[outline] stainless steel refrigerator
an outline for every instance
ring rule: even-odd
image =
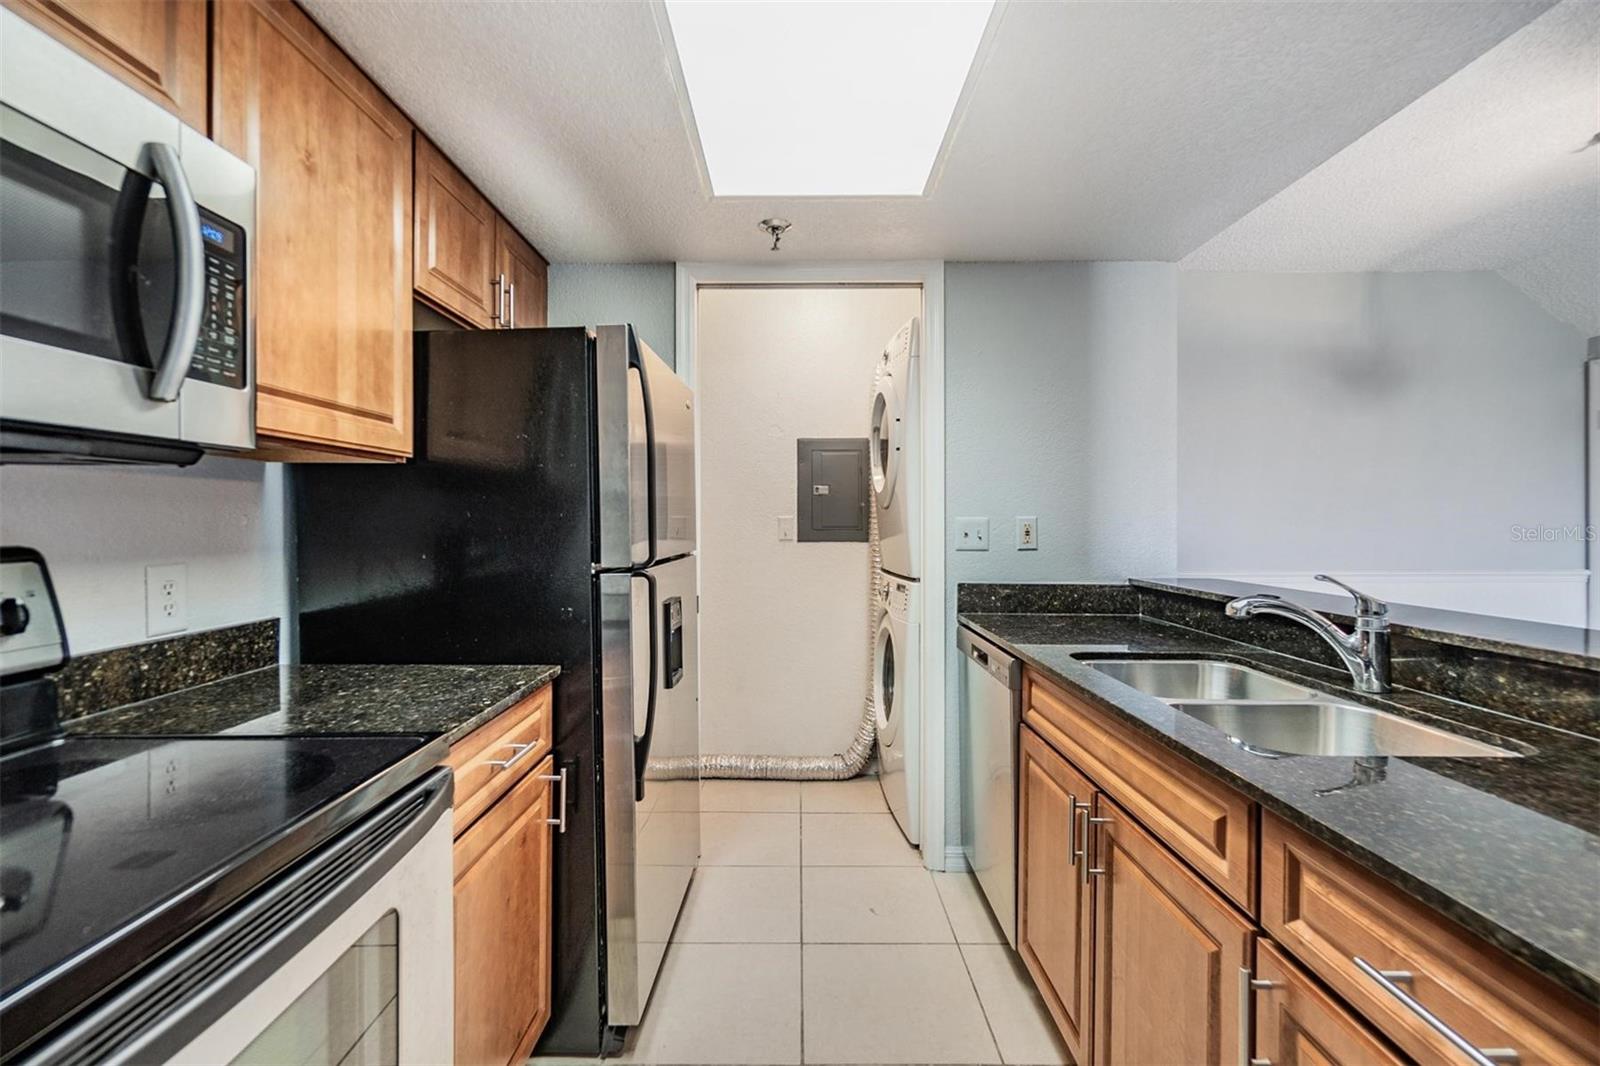
[[[538,1048],[543,1053],[590,1054],[618,1050],[623,1029],[640,1021],[697,861],[699,844],[695,476],[692,391],[625,325],[599,328],[428,332],[416,335],[415,458],[396,466],[300,466],[292,468],[298,647],[303,662],[557,663],[555,756],[570,775],[568,831],[556,838],[552,1019]]]

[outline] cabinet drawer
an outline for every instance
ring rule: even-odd
[[[1277,1066],[1403,1066],[1404,1061],[1369,1030],[1365,1024],[1325,991],[1269,941],[1258,940],[1255,978],[1269,986],[1254,991],[1254,1057]]]
[[[1024,719],[1053,746],[1084,771],[1097,785],[1158,835],[1165,843],[1245,910],[1254,913],[1254,804],[1175,755],[1169,755],[1097,709],[1028,671],[1024,678]]]
[[[1513,1049],[1521,1066],[1600,1061],[1600,1027],[1596,1011],[1410,897],[1276,817],[1264,817],[1262,835],[1262,923],[1273,938],[1344,997],[1379,1032],[1417,1060],[1460,1062],[1466,1058],[1395,993],[1400,992],[1478,1049]],[[1357,964],[1359,958],[1378,971],[1409,973],[1389,990]]]
[[[458,836],[484,813],[507,790],[544,758],[552,744],[552,686],[546,685],[523,701],[454,745],[445,761],[455,772],[454,833]]]

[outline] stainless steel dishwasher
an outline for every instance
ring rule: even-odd
[[[1013,948],[1017,937],[1016,774],[1021,705],[1021,662],[963,626],[956,632],[961,658],[961,705],[963,745],[962,802],[965,857]]]

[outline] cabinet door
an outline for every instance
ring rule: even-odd
[[[296,6],[283,0],[219,0],[214,9],[215,82],[213,136],[225,147],[252,163],[258,170],[258,207],[253,266],[258,397],[256,426],[264,447],[281,444],[384,458],[401,458],[411,453],[411,170],[412,130],[402,114]]]
[[[543,327],[547,320],[548,265],[541,255],[502,218],[498,222],[499,269],[503,272],[508,288],[506,326],[513,328]]]
[[[7,6],[174,113],[189,125],[204,132],[207,128],[207,9],[205,0],[4,0]]]
[[[553,755],[527,776],[455,842],[455,1062],[467,1066],[501,1066],[527,1058],[550,1014],[551,870],[550,784],[543,779],[553,768]]]
[[[1400,1066],[1404,1061],[1373,1035],[1361,1021],[1317,985],[1271,943],[1263,939],[1258,941],[1255,977],[1261,985],[1254,994],[1255,1024],[1255,1058],[1279,1066]]]
[[[496,239],[497,216],[491,204],[420,132],[415,137],[414,226],[415,292],[430,304],[468,324],[487,329],[498,322],[502,302],[498,292]]]
[[[1027,727],[1022,727],[1020,743],[1018,837],[1018,951],[1030,971],[1076,1063],[1088,1064],[1091,978],[1091,887],[1082,870],[1080,848],[1094,786]]]
[[[1095,971],[1093,1032],[1095,1060],[1104,1064],[1147,1063],[1217,1064],[1240,1060],[1241,1042],[1250,1036],[1239,1027],[1241,969],[1249,964],[1253,928],[1223,898],[1134,822],[1127,812],[1101,794],[1096,796],[1096,817],[1109,820],[1096,826],[1090,840],[1090,856],[1100,873],[1095,875]]]

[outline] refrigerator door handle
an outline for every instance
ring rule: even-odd
[[[638,371],[643,405],[646,451],[646,494],[648,545],[646,561],[635,565],[639,569],[647,569],[654,566],[658,560],[657,497],[657,469],[656,458],[657,446],[653,408],[648,375],[641,352],[637,344],[629,344],[628,349],[629,368]]]
[[[659,637],[657,615],[657,583],[654,574],[643,572],[631,576],[644,580],[648,589],[648,604],[649,676],[648,680],[646,718],[643,735],[635,738],[635,802],[643,802],[645,790],[645,773],[654,732],[658,701],[659,647]],[[654,541],[652,519],[652,546]],[[648,411],[648,394],[645,405]]]

